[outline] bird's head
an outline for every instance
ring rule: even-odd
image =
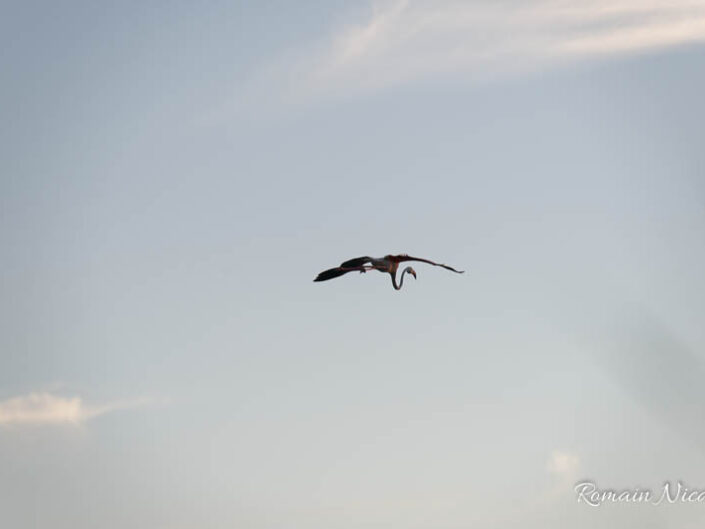
[[[417,275],[415,271],[412,267],[408,267],[406,268],[405,268],[404,272],[411,274],[416,280],[417,276]]]

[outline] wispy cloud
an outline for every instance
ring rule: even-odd
[[[630,53],[705,40],[705,2],[689,0],[536,0],[523,2],[490,0],[463,1],[455,0],[385,0],[373,2],[367,19],[354,24],[340,26],[320,45],[302,53],[298,59],[287,58],[286,84],[294,97],[333,97],[384,88],[412,80],[441,75],[457,74],[482,77],[498,73],[513,72],[591,57]]]
[[[565,451],[556,450],[551,455],[547,463],[546,468],[549,473],[562,481],[572,481],[575,479],[580,468],[580,460],[578,456],[572,453]]]
[[[0,425],[40,425],[59,424],[80,425],[91,419],[113,411],[140,407],[154,402],[153,399],[144,398],[124,401],[117,401],[99,405],[86,405],[80,397],[64,397],[45,392],[39,392],[12,398],[0,402]]]
[[[549,505],[572,494],[574,484],[579,477],[582,467],[580,458],[574,453],[564,450],[554,450],[551,454],[546,464],[546,470],[552,479],[551,485],[538,498],[538,504],[544,508]]]

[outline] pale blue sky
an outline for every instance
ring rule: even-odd
[[[0,295],[0,526],[18,528],[306,528],[616,527],[695,528],[705,523],[705,505],[605,506],[596,509],[577,504],[572,489],[577,479],[593,479],[604,488],[660,487],[666,479],[705,489],[703,406],[705,366],[705,151],[701,132],[705,118],[705,4],[685,1],[443,2],[238,2],[182,3],[10,2],[0,15],[0,242],[2,249]],[[409,252],[468,270],[462,277],[419,263],[418,276],[397,293],[380,273],[312,284],[315,274],[353,256]]]

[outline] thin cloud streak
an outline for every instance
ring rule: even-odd
[[[554,450],[551,455],[546,464],[546,471],[553,479],[553,483],[543,494],[538,497],[538,505],[544,508],[551,505],[554,505],[556,501],[561,499],[572,493],[574,484],[578,478],[582,467],[581,461],[578,455],[572,452],[564,450]]]
[[[289,82],[274,85],[287,85],[292,99],[338,97],[376,90],[436,75],[458,75],[480,77],[523,71],[599,56],[633,53],[705,40],[705,2],[688,0],[536,0],[532,2],[501,2],[486,0],[463,2],[454,0],[421,1],[420,0],[374,1],[370,18],[365,23],[338,28],[326,42],[304,52],[297,58],[288,57],[285,70],[278,73]],[[275,68],[267,70],[264,81],[272,81]]]
[[[64,397],[45,392],[37,392],[22,396],[14,397],[0,402],[0,425],[80,425],[94,418],[114,411],[137,408],[153,403],[153,399],[144,398],[131,400],[117,401],[101,405],[86,405],[80,397]]]
[[[557,477],[562,481],[571,481],[575,479],[580,468],[580,460],[578,456],[570,452],[562,450],[555,450],[551,455],[546,465],[546,470],[552,475]]]

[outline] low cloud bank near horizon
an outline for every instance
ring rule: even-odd
[[[87,405],[80,396],[65,397],[46,392],[34,392],[27,395],[15,397],[0,401],[0,425],[81,425],[94,418],[114,411],[138,408],[154,403],[153,399],[143,398],[111,402],[100,405]]]

